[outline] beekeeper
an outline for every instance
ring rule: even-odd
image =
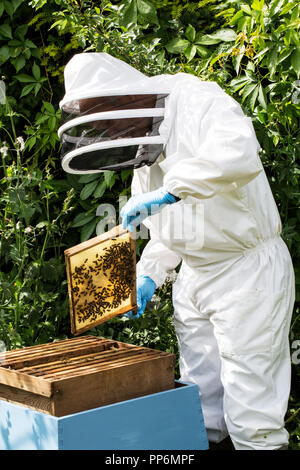
[[[123,226],[132,231],[142,222],[150,231],[150,237],[137,266],[137,284],[138,316],[143,313],[156,288],[163,284],[169,272],[181,264],[177,280],[173,286],[174,318],[179,347],[181,380],[198,384],[208,438],[212,442],[220,443],[229,434],[236,450],[273,450],[286,448],[289,434],[283,426],[290,390],[290,356],[288,335],[294,300],[294,274],[289,252],[281,237],[281,221],[258,153],[260,148],[250,118],[244,115],[239,104],[216,84],[184,73],[147,77],[127,64],[105,53],[82,53],[74,56],[65,68],[66,94],[60,104],[65,119],[59,131],[62,142],[62,166],[68,172],[80,174],[133,168],[132,196],[121,211]]]

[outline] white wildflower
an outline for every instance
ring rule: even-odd
[[[23,151],[25,147],[25,145],[24,140],[22,136],[18,137],[17,137],[16,141],[16,145],[20,151]]]
[[[22,224],[21,223],[19,220],[16,224],[16,229],[19,230],[20,229]]]
[[[161,299],[158,295],[154,294],[152,297],[151,302],[157,303],[161,301]]]
[[[9,149],[8,148],[5,141],[4,143],[3,141],[3,145],[0,149],[0,152],[3,158],[5,158],[7,155]]]
[[[166,280],[167,282],[171,282],[174,283],[176,281],[178,274],[174,269],[173,271],[169,272],[167,277]]]
[[[24,230],[24,232],[27,234],[32,232],[32,228],[28,226],[28,228],[27,226]]]

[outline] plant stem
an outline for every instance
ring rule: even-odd
[[[300,406],[285,422],[285,424],[287,424],[292,421],[293,421],[296,416],[300,413]]]

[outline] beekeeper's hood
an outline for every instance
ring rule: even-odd
[[[161,152],[165,142],[163,136],[159,134],[159,128],[164,116],[165,99],[170,92],[172,75],[161,75],[149,78],[128,64],[105,53],[82,53],[74,56],[65,67],[65,87],[66,93],[60,104],[62,112],[62,124],[58,131],[62,144],[62,167],[67,172],[81,174],[138,167],[153,164]]]

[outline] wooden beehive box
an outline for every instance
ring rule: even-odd
[[[0,359],[0,399],[24,405],[30,408],[58,417],[174,388],[174,367],[175,359],[174,355],[165,352],[92,336],[85,336],[78,338],[74,338],[2,353]]]
[[[82,333],[118,315],[131,311],[136,312],[136,257],[135,240],[131,237],[129,232],[118,225],[112,230],[66,250],[65,255],[67,273],[71,323],[71,332],[75,335]]]

